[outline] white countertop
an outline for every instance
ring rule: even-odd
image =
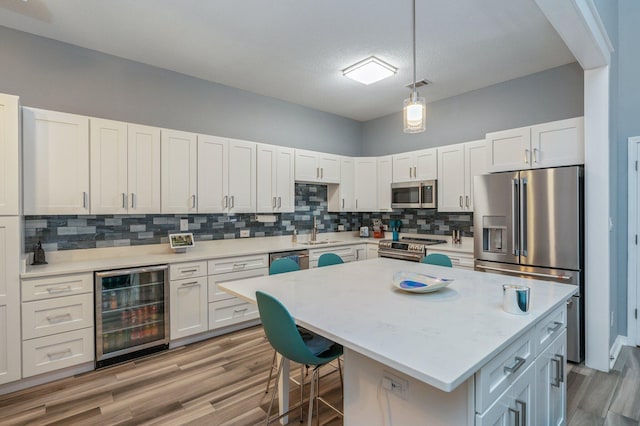
[[[298,235],[298,243],[292,243],[290,236],[247,238],[196,242],[196,246],[185,253],[176,254],[170,249],[168,244],[160,244],[106,248],[47,252],[48,265],[26,266],[20,277],[26,279],[66,274],[90,272],[134,267],[150,265],[167,264],[248,255],[263,254],[281,251],[309,249],[309,250],[363,243],[377,245],[380,240],[372,238],[361,238],[355,232],[336,232],[318,234],[318,241],[331,240],[336,242],[314,245],[302,244],[308,240],[308,235]],[[446,236],[427,236],[434,238],[446,239],[448,243],[431,246],[443,250],[466,251],[473,254],[473,239],[469,238],[461,245],[450,244],[451,238]]]
[[[262,290],[273,295],[285,304],[298,324],[379,362],[444,391],[451,391],[466,380],[543,316],[562,304],[578,289],[573,286],[389,259],[381,258],[327,267],[219,284],[220,288],[255,304],[255,290]],[[410,294],[392,288],[392,277],[396,271],[414,271],[455,279],[447,288],[434,293]],[[502,310],[502,285],[506,283],[530,285],[531,289],[530,314],[521,316],[508,314]]]

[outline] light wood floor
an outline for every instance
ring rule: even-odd
[[[265,338],[262,328],[258,326],[128,363],[72,377],[11,394],[0,396],[0,425],[15,425],[75,424],[82,425],[166,425],[255,425],[264,421],[271,394],[264,391],[273,352]],[[567,381],[567,413],[569,426],[606,425],[640,425],[640,348],[624,347],[613,370],[607,374],[580,366],[571,365]],[[332,402],[340,405],[339,375],[331,374],[322,381],[322,393]],[[333,426],[342,425],[342,420],[330,410],[321,406],[321,422]],[[300,399],[296,388],[293,384],[290,399],[294,403]],[[291,414],[289,424],[299,424],[297,414]],[[294,373],[300,370],[291,366]]]

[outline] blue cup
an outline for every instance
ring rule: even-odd
[[[393,230],[392,233],[392,237],[393,241],[398,241],[399,239],[399,231],[395,230]]]

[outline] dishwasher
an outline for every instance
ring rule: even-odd
[[[282,258],[288,258],[292,260],[298,264],[301,269],[309,269],[309,250],[295,250],[293,251],[275,252],[269,254],[269,267],[273,261]]]

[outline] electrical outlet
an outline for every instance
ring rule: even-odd
[[[408,381],[392,374],[386,371],[383,371],[382,384],[382,388],[393,394],[394,394],[403,399],[406,400],[408,399],[408,389],[409,385]]]
[[[345,226],[341,224],[339,225],[338,226],[338,231],[343,231],[345,230]]]
[[[180,219],[180,231],[188,231],[188,219]]]
[[[243,238],[250,237],[250,230],[248,229],[243,229],[241,230],[240,231],[240,237]]]

